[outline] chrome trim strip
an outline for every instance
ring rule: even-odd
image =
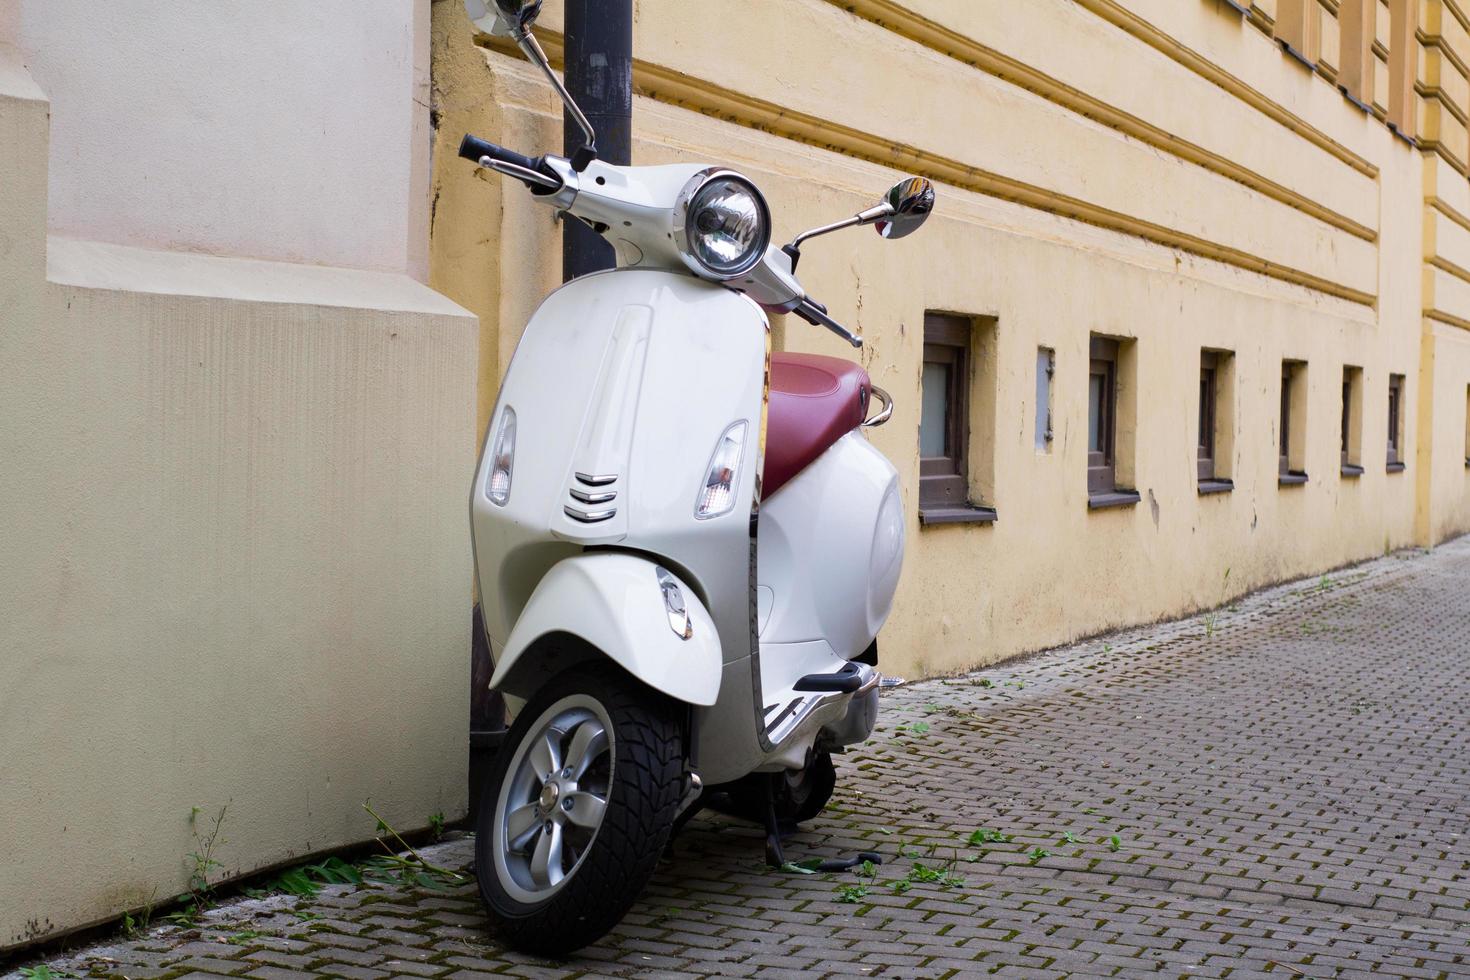
[[[786,721],[803,701],[803,696],[798,696],[794,698],[767,724],[766,729],[768,733],[781,726],[784,721]]]
[[[581,523],[588,524],[606,521],[616,515],[616,509],[610,509],[599,511],[583,512],[567,504],[563,509],[567,516]]]
[[[863,664],[859,668],[866,676],[858,689],[852,693],[838,692],[808,694],[800,699],[800,709],[789,715],[785,712],[767,726],[767,736],[774,745],[780,745],[807,727],[808,723],[819,710],[838,704],[847,704],[878,687],[882,675],[869,665]]]
[[[604,475],[593,475],[576,472],[574,475],[577,480],[585,485],[596,487],[605,486],[614,483],[618,478],[618,474]]]
[[[768,734],[765,723],[764,698],[760,653],[758,598],[758,533],[768,429],[768,417],[772,362],[772,340],[769,319],[761,308],[750,297],[745,297],[758,312],[764,329],[764,353],[762,399],[754,482],[749,523],[749,544],[748,589],[747,593],[752,693],[751,698],[754,717],[756,742],[762,754],[769,756],[777,748]]]
[[[611,491],[591,493],[573,488],[569,488],[569,495],[582,503],[591,504],[600,504],[607,503],[615,499],[617,495],[616,491]]]

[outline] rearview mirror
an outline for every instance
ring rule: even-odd
[[[527,34],[540,12],[542,0],[490,0],[487,7],[487,0],[464,0],[466,11],[470,19],[480,31],[494,35],[519,39]]]
[[[542,0],[488,0],[463,0],[467,14],[477,29],[492,35],[511,38],[529,60],[540,69],[560,97],[568,114],[584,135],[584,145],[572,154],[570,161],[572,168],[580,174],[596,157],[596,138],[592,125],[565,87],[563,80],[558,77],[531,29],[541,10]]]
[[[875,205],[850,217],[806,231],[794,238],[783,250],[792,256],[793,272],[801,244],[808,239],[853,226],[874,225],[881,236],[892,239],[902,238],[916,231],[924,222],[934,207],[935,193],[932,182],[923,177],[909,176],[900,181]]]
[[[887,211],[873,222],[878,232],[883,237],[891,239],[901,238],[913,233],[924,223],[934,207],[935,193],[932,183],[924,177],[907,177],[893,186],[880,204]]]

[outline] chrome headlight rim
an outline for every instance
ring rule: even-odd
[[[691,271],[702,278],[725,282],[745,276],[763,260],[771,239],[771,219],[768,204],[754,182],[739,172],[720,167],[709,167],[694,174],[680,191],[675,203],[673,225],[673,237],[682,260]],[[691,236],[694,232],[690,218],[690,206],[702,190],[709,184],[719,180],[728,180],[741,184],[749,193],[759,212],[761,231],[756,247],[752,248],[749,256],[737,267],[726,270],[714,270],[699,259]]]

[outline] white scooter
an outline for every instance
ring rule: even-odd
[[[904,521],[896,470],[859,432],[889,419],[893,402],[857,364],[830,357],[771,353],[766,311],[789,312],[862,345],[808,296],[794,275],[802,240],[840,228],[873,223],[885,237],[900,238],[920,226],[935,201],[928,180],[905,178],[877,206],[773,248],[768,206],[752,182],[730,169],[700,164],[621,168],[596,160],[594,136],[530,33],[540,0],[464,0],[478,27],[513,40],[553,83],[587,138],[574,156],[530,158],[468,135],[459,155],[526,184],[536,199],[592,226],[616,247],[618,269],[574,279],[549,296],[527,324],[503,383],[472,488],[471,515],[476,573],[494,668],[490,684],[520,710],[489,775],[479,818],[475,871],[494,931],[511,946],[562,955],[596,940],[617,923],[646,884],[677,820],[713,795],[767,824],[768,859],[780,861],[780,824],[810,818],[823,808],[835,785],[831,753],[868,738],[876,720],[879,680],[876,637],[890,611],[904,552]],[[868,418],[872,395],[884,405]]]

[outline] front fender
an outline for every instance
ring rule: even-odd
[[[559,561],[539,582],[517,621],[496,664],[489,687],[527,698],[544,672],[526,658],[537,656],[538,642],[554,634],[570,634],[581,639],[647,685],[685,703],[704,706],[714,705],[720,686],[722,656],[719,638],[708,611],[688,586],[674,577],[682,592],[692,631],[687,639],[673,630],[657,573],[658,566],[643,557],[614,552],[586,553]]]

